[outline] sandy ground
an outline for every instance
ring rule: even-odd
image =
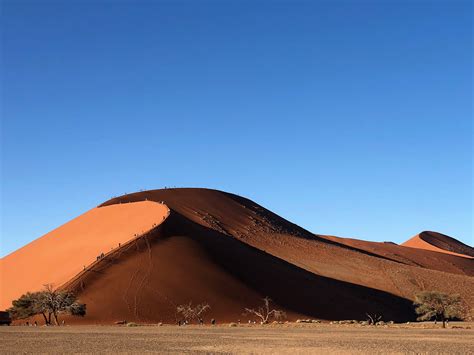
[[[474,353],[474,328],[464,323],[457,326],[472,329],[450,329],[414,327],[367,327],[323,324],[317,325],[295,324],[291,325],[249,326],[230,327],[226,326],[188,326],[184,327],[170,326],[141,326],[137,327],[105,326],[27,327],[0,327],[0,353],[142,353],[146,352],[163,353],[339,353],[453,353],[465,354]]]

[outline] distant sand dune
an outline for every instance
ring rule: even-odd
[[[468,246],[462,243],[455,239],[437,232],[425,231],[413,237],[407,241],[402,244],[403,246],[439,252],[458,256],[470,258],[474,258],[474,248]]]

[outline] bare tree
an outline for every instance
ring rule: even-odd
[[[451,295],[435,291],[425,291],[417,294],[414,303],[416,313],[419,315],[418,320],[430,320],[434,318],[436,321],[441,319],[443,328],[445,328],[447,320],[455,318],[462,319],[466,312],[462,301],[460,295]]]
[[[183,317],[185,321],[189,322],[193,320],[198,319],[207,311],[210,309],[210,305],[206,303],[197,304],[196,306],[193,306],[192,302],[187,303],[189,304],[178,305],[176,308],[176,313],[179,314]]]
[[[86,305],[77,302],[77,298],[74,293],[66,290],[60,290],[54,289],[51,284],[46,284],[43,293],[43,305],[45,309],[53,315],[56,325],[59,325],[58,316],[59,314],[66,313],[76,316],[84,316],[86,312]]]
[[[369,325],[375,325],[380,321],[382,320],[382,316],[377,314],[372,314],[366,313],[367,319]]]
[[[263,305],[256,309],[245,308],[245,314],[251,314],[256,316],[260,319],[262,324],[267,324],[270,319],[274,318],[277,320],[282,319],[286,317],[286,313],[283,311],[274,309],[270,309],[270,304],[272,301],[268,296],[263,299]]]

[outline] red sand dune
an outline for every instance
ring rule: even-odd
[[[365,312],[383,313],[385,320],[405,321],[414,318],[412,302],[415,293],[421,290],[436,290],[459,293],[470,306],[474,306],[474,265],[472,259],[382,243],[372,243],[315,235],[287,221],[249,200],[232,194],[206,189],[167,189],[134,193],[106,201],[98,210],[129,205],[132,210],[141,201],[164,201],[171,214],[156,228],[112,251],[105,257],[70,279],[63,287],[74,290],[87,306],[88,312],[85,318],[70,318],[67,322],[94,323],[109,323],[119,320],[146,322],[174,322],[176,305],[187,302],[209,302],[212,308],[208,315],[222,321],[246,320],[242,314],[244,307],[257,305],[261,297],[270,296],[292,319],[303,316],[325,319],[365,319]],[[9,301],[14,294],[5,292],[5,287],[2,291],[2,300]],[[11,263],[6,272],[16,276],[16,264]],[[37,281],[48,282],[50,272],[45,272]],[[158,220],[163,220],[163,209],[155,213]],[[72,229],[68,237],[71,241],[78,236]],[[45,245],[52,247],[55,241],[48,241]]]
[[[48,283],[59,286],[69,280],[86,267],[93,263],[101,253],[107,253],[134,238],[136,234],[140,234],[153,228],[154,224],[160,224],[168,213],[168,207],[155,202],[145,201],[139,203],[114,205],[106,208],[95,208],[78,217],[5,257],[0,260],[0,269],[2,273],[0,309],[8,308],[11,304],[11,300],[28,291],[37,291]]]
[[[424,231],[405,242],[401,245],[408,247],[427,250],[459,256],[470,258],[474,258],[474,248],[464,244],[455,239],[440,233],[429,231]]]

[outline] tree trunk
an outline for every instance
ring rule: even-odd
[[[442,323],[442,327],[445,328],[446,328],[446,320],[447,319],[443,318]]]
[[[45,313],[44,312],[40,313],[43,315],[45,323],[45,325],[48,325],[48,323],[49,325],[48,320]]]
[[[58,320],[57,313],[53,313],[54,319],[55,319],[55,323],[58,327],[59,325],[59,321]]]

